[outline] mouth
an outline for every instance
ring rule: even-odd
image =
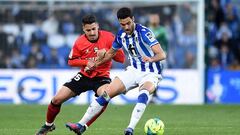
[[[125,32],[129,34],[130,32],[130,30],[126,30]]]

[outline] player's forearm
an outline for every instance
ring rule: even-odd
[[[69,59],[68,61],[68,65],[74,67],[79,67],[86,66],[88,62],[88,60],[76,59]]]
[[[108,51],[105,55],[103,59],[99,60],[96,61],[96,66],[98,66],[106,62],[111,60],[116,54],[115,50],[114,52],[110,51]]]
[[[152,58],[151,56],[152,62],[154,62],[160,61],[166,59],[166,55],[163,51],[162,53],[155,54]]]

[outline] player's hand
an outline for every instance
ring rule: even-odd
[[[142,61],[145,62],[153,62],[153,61],[150,57],[146,56],[142,56]]]
[[[91,60],[88,60],[88,62],[85,68],[84,69],[85,72],[89,72],[94,69],[96,68],[96,66],[95,61]]]
[[[106,51],[105,49],[100,49],[102,50],[98,50],[97,53],[96,61],[100,61],[105,57]]]

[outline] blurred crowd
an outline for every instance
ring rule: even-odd
[[[206,41],[206,60],[207,66],[209,69],[218,70],[226,69],[235,70],[240,70],[240,19],[239,21],[240,13],[239,15],[240,4],[239,0],[209,0],[211,1],[206,0],[206,23],[205,27]]]
[[[68,54],[73,45],[76,38],[82,34],[81,18],[86,14],[92,13],[97,16],[101,29],[108,30],[114,33],[120,28],[117,20],[115,11],[119,7],[109,6],[104,6],[105,3],[79,3],[79,8],[54,8],[33,8],[36,2],[25,2],[25,6],[21,6],[21,4],[17,2],[13,2],[10,6],[1,7],[0,12],[0,55],[1,59],[0,64],[0,68],[69,68],[67,64]],[[135,6],[131,3],[132,8],[134,12],[135,20],[140,23],[151,28],[168,56],[164,64],[166,68],[195,69],[197,60],[197,39],[196,4],[192,3],[185,3],[177,5],[156,5],[146,6],[142,5]],[[208,35],[208,37],[211,37],[208,44],[218,52],[224,50],[220,45],[216,45],[217,41],[222,45],[221,40],[224,36],[231,40],[231,44],[235,44],[233,39],[238,39],[240,35],[236,35],[237,32],[235,28],[238,27],[238,20],[229,22],[224,18],[218,22],[220,20],[214,19],[220,9],[223,14],[229,14],[230,11],[226,12],[221,5],[221,8],[211,13],[213,17],[208,17],[209,21],[207,29],[209,34],[214,34],[215,37]],[[124,65],[114,63],[112,68],[123,68]],[[211,53],[211,62],[219,58]],[[229,44],[225,46],[227,51],[231,49]],[[235,62],[231,59],[227,64],[233,63]],[[66,6],[69,2],[61,3]],[[234,13],[236,12],[233,5],[232,9]],[[236,53],[230,52],[234,55]]]

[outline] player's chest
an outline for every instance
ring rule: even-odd
[[[138,36],[134,35],[130,36],[126,37],[126,36],[121,38],[121,42],[122,46],[123,46],[127,49],[135,48],[135,47],[139,46],[139,45],[141,41],[140,41]]]
[[[104,49],[108,50],[107,46],[105,42],[102,42],[98,43],[92,43],[83,45],[82,49],[80,50],[82,55],[87,57],[90,56],[94,56],[95,58],[96,55],[98,50]]]

